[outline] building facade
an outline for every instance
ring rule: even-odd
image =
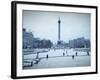
[[[27,32],[26,29],[23,29],[23,49],[31,48],[29,49],[34,48],[52,48],[50,47],[54,44],[49,40],[44,39],[42,40],[39,38],[33,37],[35,36],[31,33],[33,32]]]
[[[27,32],[26,29],[23,29],[23,48],[32,48],[33,46],[33,40],[34,36],[33,36],[32,32]]]
[[[69,47],[72,48],[90,48],[90,40],[86,39],[83,37],[75,39],[72,40],[69,40]]]

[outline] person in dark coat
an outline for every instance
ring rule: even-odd
[[[76,55],[77,57],[77,53],[76,51]]]
[[[72,59],[74,60],[74,55],[72,55]]]
[[[48,53],[46,56],[47,60],[48,58]]]
[[[87,54],[89,57],[89,52],[87,50]]]
[[[65,56],[65,53],[63,51],[63,56]]]

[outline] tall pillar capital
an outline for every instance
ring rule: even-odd
[[[59,16],[58,21],[58,44],[60,44],[61,40],[60,42],[60,38],[61,36],[60,37],[61,31],[60,33],[61,29],[60,30],[61,25],[60,27],[61,21]]]

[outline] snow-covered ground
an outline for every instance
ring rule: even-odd
[[[91,56],[89,56],[88,57],[87,52],[79,51],[77,51],[77,57],[76,55],[76,51],[72,49],[55,49],[57,50],[52,49],[47,52],[45,52],[39,53],[38,57],[40,58],[40,62],[39,60],[38,64],[33,64],[32,66],[28,67],[23,67],[26,69],[30,69],[30,68],[34,69],[45,68],[53,68],[68,67],[75,67],[86,66],[90,66],[91,64],[90,65],[91,61],[91,57],[90,59]],[[24,55],[24,60],[34,60],[36,58],[37,54],[33,54],[35,53],[31,54]],[[74,59],[73,60],[72,55],[74,55]],[[48,58],[45,57],[48,55]],[[24,53],[26,54],[25,51]]]

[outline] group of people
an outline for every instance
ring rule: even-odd
[[[75,56],[78,56],[78,52],[76,51],[75,55],[72,55],[72,59],[74,59]],[[89,51],[87,51],[87,55],[89,56]],[[63,51],[63,56],[65,56],[65,53]],[[67,55],[67,50],[66,53]]]
[[[74,60],[75,56],[78,56],[78,52],[76,51],[75,55],[71,55],[73,60]],[[66,56],[64,55],[68,53],[66,49],[66,52],[63,52],[63,56]],[[47,60],[49,57],[48,53],[46,56]],[[89,51],[87,51],[87,55],[89,56]]]
[[[73,60],[74,58],[75,55],[76,55],[77,57],[77,52],[76,52],[74,56],[73,54],[72,57]],[[63,56],[65,56],[65,53],[63,51]],[[67,55],[67,50],[66,53]]]

